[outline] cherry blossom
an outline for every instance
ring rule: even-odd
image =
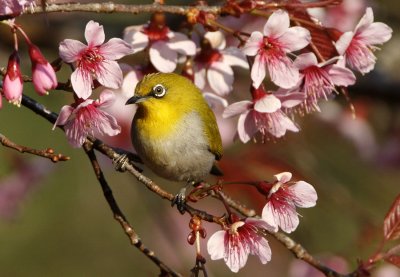
[[[237,129],[238,129],[238,135],[241,141],[245,143],[249,141],[257,132],[261,133],[263,139],[267,138],[271,135],[277,138],[284,136],[287,130],[294,132],[300,131],[293,121],[283,112],[281,108],[286,106],[287,103],[289,108],[290,107],[301,102],[301,100],[297,100],[294,105],[291,99],[288,99],[288,103],[282,102],[273,94],[265,92],[262,86],[258,89],[252,89],[253,101],[246,100],[237,102],[227,107],[222,115],[227,118],[237,115],[241,115],[239,117]]]
[[[29,47],[29,54],[31,59],[32,65],[32,79],[34,86],[35,90],[40,94],[38,95],[43,95],[48,94],[48,90],[54,89],[57,85],[57,81],[55,72],[53,68],[49,63],[43,56],[41,52],[37,46],[30,44]]]
[[[224,96],[231,92],[234,79],[234,73],[231,66],[238,66],[247,69],[249,66],[244,54],[236,47],[229,47],[225,49],[225,39],[222,32],[217,31],[215,32],[208,32],[204,35],[204,39],[201,44],[201,51],[195,56],[194,61],[195,61],[194,66],[195,75],[194,82],[202,91],[208,83],[212,90],[219,95]]]
[[[75,147],[80,147],[84,142],[87,135],[100,136],[104,135],[113,136],[120,134],[121,129],[115,118],[106,112],[99,109],[111,105],[114,100],[114,94],[108,90],[103,92],[102,92],[99,99],[95,101],[91,99],[82,100],[80,103],[76,103],[70,106],[69,105],[63,106],[53,128],[53,131],[57,125],[63,126],[67,137],[70,144]]]
[[[178,61],[178,54],[193,56],[196,52],[196,47],[194,42],[188,39],[187,35],[177,32],[172,32],[165,24],[165,19],[163,15],[155,14],[152,19],[148,24],[128,27],[124,30],[124,40],[131,44],[135,50],[140,51],[148,48],[151,63],[158,71],[167,73],[175,71]]]
[[[210,237],[207,243],[207,249],[212,260],[224,259],[225,262],[232,272],[237,272],[245,266],[249,254],[256,255],[258,256],[262,264],[265,264],[271,260],[271,250],[267,241],[260,232],[264,229],[274,232],[277,230],[266,222],[262,220],[251,218],[247,218],[243,220],[236,219],[226,230],[219,230]]]
[[[317,198],[317,194],[313,186],[303,181],[294,182],[290,182],[292,175],[290,172],[285,172],[275,175],[276,181],[271,184],[267,184],[263,183],[262,189],[267,196],[268,202],[264,207],[262,213],[262,219],[264,220],[273,226],[279,226],[284,232],[289,233],[295,230],[299,223],[299,216],[296,211],[296,207],[308,208],[316,205]]]
[[[76,67],[75,71],[71,74],[71,82],[74,90],[78,97],[86,100],[92,93],[93,80],[96,79],[102,85],[109,88],[118,88],[121,86],[123,77],[122,72],[118,64],[115,60],[119,59],[133,52],[132,47],[127,43],[121,39],[117,38],[113,38],[104,44],[105,36],[103,26],[98,23],[93,21],[89,21],[86,26],[85,33],[85,38],[88,44],[88,46],[79,41],[70,39],[66,39],[60,43],[59,50],[60,57],[67,63],[75,63]]]
[[[290,27],[290,21],[288,13],[282,10],[276,10],[269,18],[264,27],[263,33],[258,31],[252,32],[250,37],[243,48],[243,52],[249,56],[256,56],[251,71],[251,76],[254,87],[258,88],[266,76],[266,68],[267,68],[271,79],[275,84],[283,88],[289,88],[294,86],[298,82],[299,74],[297,69],[293,66],[292,61],[286,54],[303,48],[308,45],[311,39],[310,31],[302,27]]]
[[[17,51],[15,51],[10,55],[9,59],[6,73],[3,80],[3,91],[4,97],[11,103],[20,106],[21,101],[22,97],[23,87],[23,82],[21,74],[20,67],[19,57]]]
[[[25,8],[35,5],[35,0],[2,0],[0,3],[0,16],[5,15],[16,16],[22,13]]]
[[[345,32],[336,42],[336,48],[339,54],[344,56],[345,60],[342,64],[346,64],[351,68],[360,72],[363,74],[370,72],[374,67],[377,59],[373,52],[377,49],[379,49],[376,45],[385,43],[392,37],[392,29],[386,24],[379,22],[374,22],[373,10],[368,6],[364,15],[356,26],[354,31]]]
[[[318,101],[322,98],[327,100],[336,86],[342,86],[346,87],[355,83],[356,78],[352,71],[346,68],[333,64],[337,61],[338,57],[334,58],[322,63],[318,63],[317,59],[314,53],[309,52],[309,53],[300,54],[294,62],[294,66],[300,71],[300,81],[298,87],[291,90],[296,91],[302,91],[305,95],[305,99],[302,105],[305,111],[309,112],[314,110],[319,111]]]

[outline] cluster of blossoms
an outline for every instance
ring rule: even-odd
[[[32,66],[32,81],[36,92],[41,96],[48,94],[48,91],[57,87],[57,80],[55,72],[53,68],[43,55],[38,47],[32,43],[28,37],[22,29],[11,20],[6,22],[16,33],[17,29],[23,36],[28,47],[28,51]],[[18,51],[18,42],[15,36],[14,41],[15,48],[9,58],[6,73],[3,79],[3,96],[11,103],[20,106],[23,90],[23,80],[20,68],[20,61]],[[0,108],[1,106],[1,95],[0,97]]]
[[[276,232],[278,228],[287,233],[293,232],[297,227],[299,223],[299,216],[296,211],[296,207],[307,208],[315,206],[317,199],[317,194],[313,186],[303,181],[293,182],[290,181],[292,176],[291,172],[284,172],[276,175],[273,183],[262,182],[258,185],[258,189],[267,199],[267,203],[263,209],[261,219],[250,218],[242,219],[232,213],[229,219],[229,225],[225,226],[224,230],[218,231],[210,237],[207,244],[207,248],[212,260],[223,259],[229,268],[234,272],[236,272],[245,265],[249,254],[255,255],[259,257],[260,261],[264,264],[271,260],[271,250],[263,232],[266,230],[269,232]]]

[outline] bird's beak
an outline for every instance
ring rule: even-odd
[[[125,105],[134,104],[136,104],[144,101],[149,97],[143,96],[134,96],[130,98],[129,98],[125,104]]]

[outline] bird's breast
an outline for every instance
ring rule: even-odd
[[[132,140],[134,147],[145,163],[149,167],[157,174],[165,178],[178,181],[201,180],[210,170],[213,164],[215,157],[209,150],[209,144],[204,129],[204,123],[197,112],[191,112],[179,118],[170,116],[166,118],[158,116],[152,119],[148,117],[135,116],[132,126]]]

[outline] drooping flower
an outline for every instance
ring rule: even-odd
[[[307,113],[314,110],[319,111],[318,101],[321,99],[327,100],[336,86],[342,86],[346,87],[355,83],[356,78],[352,71],[346,68],[334,64],[338,58],[334,58],[322,63],[318,63],[317,59],[314,53],[310,52],[299,55],[294,62],[294,66],[300,71],[300,79],[299,86],[291,90],[294,91],[302,91],[305,95],[305,99],[302,106]]]
[[[237,102],[227,107],[222,115],[226,118],[240,114],[237,127],[239,139],[246,144],[258,131],[262,136],[263,140],[271,135],[277,138],[284,136],[287,130],[294,132],[300,131],[293,121],[283,112],[281,108],[285,107],[286,103],[279,100],[274,94],[265,92],[263,86],[257,89],[252,88],[253,101],[246,100]],[[293,107],[292,100],[288,99],[290,106]],[[301,101],[297,101],[299,104]]]
[[[294,182],[290,182],[292,175],[290,172],[285,172],[275,175],[276,181],[273,183],[263,183],[261,187],[263,193],[267,195],[268,202],[263,209],[261,218],[273,226],[279,226],[284,232],[289,233],[295,230],[299,223],[299,216],[296,211],[296,207],[307,208],[315,206],[317,199],[317,194],[313,186],[303,181]]]
[[[347,64],[350,68],[358,71],[364,74],[370,72],[374,67],[377,59],[373,52],[379,48],[376,45],[382,44],[388,41],[392,35],[392,29],[386,24],[379,22],[374,22],[373,10],[369,7],[367,7],[366,12],[357,25],[354,31],[351,31],[343,33],[336,43],[336,48],[339,54],[344,56],[345,60],[343,63]]]
[[[57,80],[55,72],[53,68],[49,63],[44,57],[38,47],[30,43],[29,48],[29,54],[31,59],[32,65],[32,79],[34,86],[35,90],[37,91],[39,95],[44,95],[48,94],[48,90],[56,88],[57,84]]]
[[[249,66],[244,54],[236,47],[229,47],[225,49],[225,39],[222,32],[217,31],[215,32],[208,32],[204,35],[204,39],[201,43],[201,51],[195,56],[194,61],[195,78],[194,82],[202,91],[208,83],[212,90],[219,95],[224,96],[233,90],[232,86],[234,79],[234,73],[231,66],[238,66],[247,69]]]
[[[75,147],[79,147],[84,143],[85,139],[88,135],[99,136],[103,135],[114,136],[120,133],[121,129],[114,117],[100,109],[111,105],[114,100],[114,94],[108,90],[102,92],[98,100],[86,99],[79,103],[76,103],[70,106],[69,105],[63,106],[53,128],[53,131],[57,125],[63,126],[67,137],[70,144]]]
[[[85,33],[85,38],[88,44],[86,45],[79,41],[70,39],[66,39],[60,43],[59,50],[60,57],[67,63],[75,63],[76,67],[75,71],[71,74],[71,82],[74,90],[79,98],[86,99],[90,96],[92,92],[93,80],[96,79],[102,85],[106,87],[115,89],[121,86],[123,77],[122,72],[118,64],[115,60],[119,59],[133,52],[132,47],[127,43],[121,39],[117,38],[113,38],[104,44],[105,36],[103,26],[98,23],[93,21],[89,21],[86,26]]]
[[[286,54],[303,48],[308,45],[311,39],[310,31],[302,27],[290,27],[290,22],[288,12],[281,10],[276,10],[269,18],[264,27],[263,33],[258,31],[252,32],[250,37],[243,48],[243,52],[249,56],[256,56],[251,71],[251,77],[253,81],[253,87],[258,88],[266,76],[266,69],[267,67],[271,80],[278,86],[284,88],[289,88],[293,86],[298,82],[299,74],[297,69],[293,66],[292,61]]]
[[[124,40],[131,44],[135,50],[140,51],[148,48],[151,63],[158,71],[166,73],[175,71],[178,61],[178,53],[183,55],[192,56],[196,54],[196,47],[194,42],[188,39],[187,35],[177,32],[173,32],[166,26],[164,14],[155,13],[149,23],[145,25],[132,26],[128,27],[124,30]]]
[[[21,101],[22,97],[23,87],[23,82],[21,74],[20,67],[18,52],[14,51],[10,56],[9,59],[6,73],[3,80],[3,93],[5,98],[11,103],[15,105],[20,106]]]
[[[225,262],[232,272],[237,272],[245,266],[249,254],[258,256],[262,264],[265,264],[271,260],[271,250],[267,241],[260,232],[264,229],[274,232],[277,230],[266,222],[262,220],[251,218],[247,218],[243,220],[236,219],[226,230],[219,230],[210,237],[207,243],[207,249],[212,260],[224,259]]]

